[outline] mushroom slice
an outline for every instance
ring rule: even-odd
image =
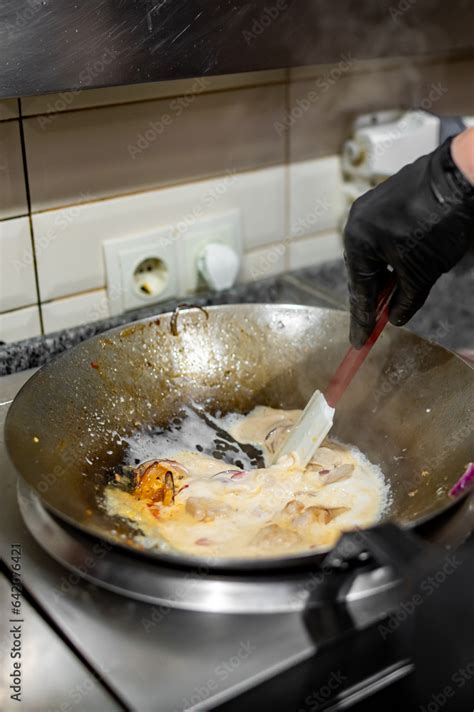
[[[351,464],[344,464],[336,467],[331,470],[327,473],[321,474],[320,475],[322,481],[325,485],[341,481],[348,479],[352,476],[355,466]]]

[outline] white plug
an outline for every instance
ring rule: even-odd
[[[240,259],[238,254],[230,245],[214,242],[216,243],[208,243],[201,254],[198,258],[197,265],[199,271],[208,286],[214,290],[221,290],[229,288],[234,285],[240,268]]]

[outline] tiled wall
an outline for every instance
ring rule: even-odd
[[[446,61],[434,58],[415,61],[356,62],[347,56],[337,65],[76,92],[0,102],[0,340],[11,341],[108,316],[102,243],[106,238],[145,233],[158,226],[179,221],[199,207],[202,214],[240,208],[245,252],[240,280],[249,280],[334,257],[341,252],[338,230],[343,209],[338,154],[355,115],[375,109],[422,105],[438,113],[474,113],[474,61],[468,58]],[[433,86],[442,87],[433,100]]]

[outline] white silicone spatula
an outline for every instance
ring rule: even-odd
[[[366,342],[361,349],[357,350],[350,346],[328,386],[325,395],[318,390],[315,391],[296,424],[292,429],[283,445],[273,458],[273,463],[283,456],[293,453],[297,456],[302,467],[306,466],[332,427],[336,404],[342,396],[360,367],[363,363],[388,321],[389,302],[394,290],[395,281],[392,275],[382,295],[377,309],[374,329]]]
[[[291,430],[284,444],[275,455],[272,463],[286,455],[295,454],[301,466],[306,467],[313,455],[328,433],[332,426],[335,409],[329,405],[321,391],[316,389],[296,424]]]

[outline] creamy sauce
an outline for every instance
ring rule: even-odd
[[[172,505],[150,504],[114,486],[109,486],[104,494],[108,514],[127,518],[140,532],[136,537],[137,543],[147,548],[181,552],[202,557],[261,558],[284,556],[332,546],[343,531],[371,526],[380,519],[387,502],[388,488],[378,467],[372,464],[356,449],[327,439],[319,449],[306,469],[301,468],[293,457],[287,457],[263,469],[244,470],[201,453],[178,449],[178,439],[173,453],[167,446],[166,456],[160,449],[158,438],[153,458],[171,457],[187,468],[188,474],[176,483],[178,492]],[[267,465],[273,452],[277,452],[288,430],[298,418],[300,411],[282,411],[258,405],[247,417],[232,415],[221,419],[218,424],[229,431],[239,442],[261,446]]]

